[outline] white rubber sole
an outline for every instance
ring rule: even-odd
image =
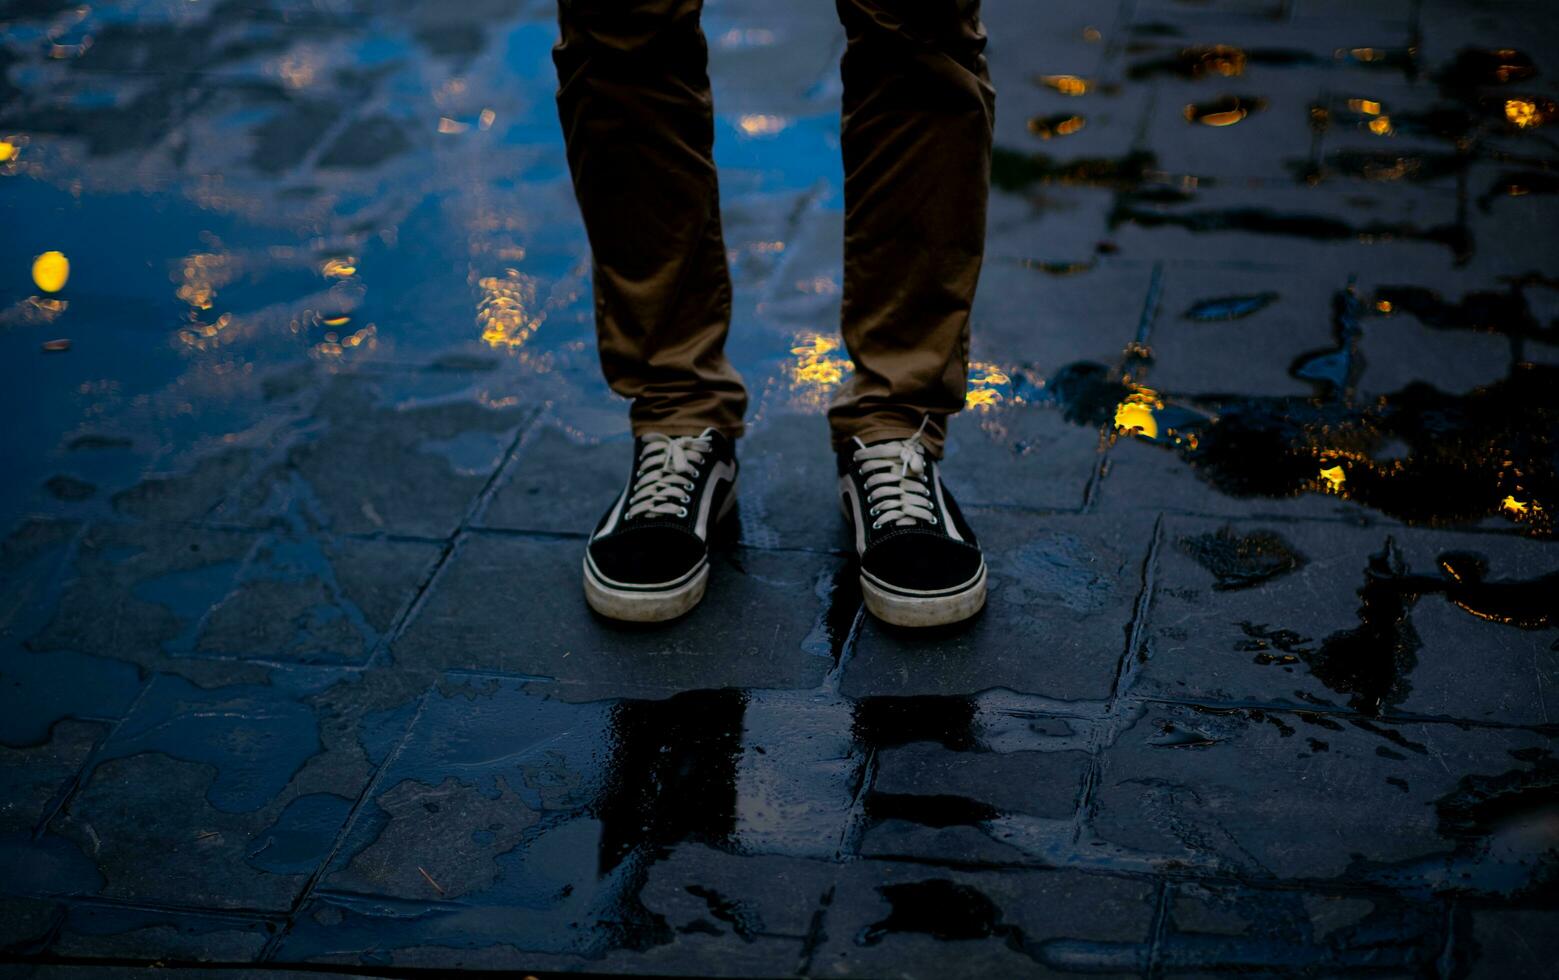
[[[612,587],[597,579],[587,557],[584,563],[584,589],[587,602],[595,612],[611,619],[630,622],[661,622],[671,620],[683,615],[695,607],[704,596],[708,579],[709,567],[707,562],[686,582],[674,588],[654,591],[623,590]]]
[[[876,585],[863,574],[860,579],[864,602],[869,612],[879,619],[892,625],[904,627],[928,627],[952,624],[968,619],[980,611],[986,601],[987,587],[986,568],[983,561],[977,575],[958,591],[930,596],[921,596],[886,590]]]
[[[671,588],[650,590],[628,590],[615,587],[596,574],[587,553],[583,562],[584,589],[587,602],[593,610],[605,617],[626,622],[664,622],[680,617],[695,607],[704,597],[709,575],[709,564],[707,559],[690,579]],[[711,532],[726,520],[736,506],[736,484],[733,479],[720,511],[710,524]]]

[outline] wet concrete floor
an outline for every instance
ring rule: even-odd
[[[524,0],[357,4],[327,0],[27,1],[0,6],[0,441],[0,976],[97,978],[171,969],[212,976],[444,976],[455,970],[742,976],[1336,975],[1549,976],[1559,957],[1559,691],[1559,267],[1559,17],[1545,1],[986,0],[999,114],[988,257],[975,317],[968,409],[953,423],[947,476],[988,546],[993,592],[976,622],[927,635],[892,631],[865,617],[835,510],[822,408],[850,367],[838,341],[842,207],[837,147],[840,33],[831,3],[710,0],[707,10],[727,244],[737,292],[731,351],[754,394],[737,541],[720,553],[704,606],[671,628],[626,629],[592,617],[577,590],[582,537],[616,490],[628,447],[624,407],[598,380],[586,243],[572,202],[552,100],[552,6]]]

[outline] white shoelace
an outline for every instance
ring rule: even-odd
[[[891,523],[897,526],[911,526],[923,522],[935,525],[938,521],[930,487],[925,475],[929,469],[920,439],[925,426],[924,420],[920,428],[908,439],[883,442],[857,449],[852,457],[864,477],[870,516],[876,518],[871,526],[874,530]]]
[[[671,437],[656,432],[645,435],[635,480],[624,515],[626,520],[642,515],[661,514],[685,518],[689,512],[684,505],[692,501],[686,491],[695,489],[695,483],[685,477],[696,477],[699,465],[713,448],[707,435]]]

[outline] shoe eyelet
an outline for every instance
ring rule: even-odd
[[[678,509],[678,516],[682,518],[687,517],[689,512],[686,507],[683,507]]]
[[[940,522],[934,514],[930,519],[930,524],[936,525]]]
[[[874,530],[880,529],[881,525],[881,522],[874,522],[870,527]]]
[[[869,516],[876,516],[879,511],[879,507],[873,506],[869,511]]]
[[[681,498],[681,502],[685,504],[691,502],[691,497],[684,494]]]

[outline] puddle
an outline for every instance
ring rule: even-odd
[[[1459,264],[1471,259],[1473,248],[1470,231],[1461,223],[1424,226],[1410,223],[1382,222],[1353,223],[1340,218],[1316,214],[1284,212],[1258,207],[1244,207],[1167,211],[1145,205],[1164,203],[1186,203],[1195,199],[1182,194],[1167,202],[1138,194],[1126,193],[1119,196],[1110,216],[1111,228],[1127,223],[1146,228],[1173,227],[1198,234],[1236,232],[1321,241],[1385,241],[1398,240],[1421,241],[1447,247]]]
[[[1430,75],[1445,94],[1463,96],[1478,89],[1529,80],[1538,74],[1537,68],[1530,56],[1517,49],[1486,49],[1464,48],[1448,63]]]
[[[1359,591],[1358,627],[1329,635],[1314,651],[1297,650],[1312,675],[1334,691],[1349,695],[1349,706],[1368,715],[1378,715],[1385,707],[1399,704],[1411,689],[1407,678],[1417,663],[1416,654],[1423,642],[1411,623],[1409,612],[1419,596],[1396,586],[1406,573],[1398,547],[1388,538],[1383,550],[1370,557],[1365,583]]]
[[[1073,135],[1083,130],[1086,125],[1086,120],[1083,116],[1062,113],[1048,116],[1037,116],[1028,120],[1027,129],[1033,135],[1043,140]]]
[[[1156,163],[1156,157],[1149,152],[1137,151],[1118,157],[1089,157],[1061,160],[1044,154],[1029,154],[998,146],[993,149],[992,170],[992,184],[995,189],[1018,193],[1037,185],[1050,184],[1093,186],[1111,188],[1127,188],[1140,184]]]
[[[1422,152],[1407,154],[1386,150],[1342,149],[1326,154],[1319,165],[1308,162],[1296,164],[1291,167],[1298,178],[1308,183],[1318,183],[1334,176],[1378,182],[1430,182],[1455,177],[1465,172],[1470,159],[1462,155]]]
[[[1248,588],[1299,569],[1307,562],[1281,535],[1271,531],[1260,530],[1240,535],[1227,525],[1215,532],[1179,538],[1177,547],[1214,575],[1214,590],[1227,590]]]
[[[1255,663],[1288,666],[1303,662],[1311,674],[1333,691],[1349,696],[1349,706],[1371,717],[1402,702],[1410,691],[1410,677],[1423,642],[1411,620],[1412,611],[1427,596],[1439,596],[1464,612],[1484,620],[1526,630],[1547,630],[1559,625],[1559,570],[1525,579],[1489,578],[1487,559],[1478,554],[1456,551],[1442,553],[1436,560],[1438,575],[1409,570],[1398,547],[1389,536],[1379,551],[1370,556],[1359,591],[1358,626],[1333,633],[1318,642],[1292,631],[1243,621],[1239,625],[1247,638],[1235,649],[1255,653]]]
[[[1246,73],[1247,66],[1282,68],[1312,66],[1320,63],[1320,59],[1305,51],[1281,48],[1242,48],[1230,45],[1216,44],[1186,47],[1170,55],[1137,61],[1127,69],[1127,77],[1133,80],[1144,80],[1162,76],[1168,76],[1195,80],[1239,77]]]
[[[1250,316],[1266,308],[1279,299],[1279,295],[1273,291],[1256,294],[1211,298],[1197,301],[1181,315],[1182,319],[1200,322],[1216,322],[1240,319]]]
[[[1186,121],[1212,127],[1225,127],[1235,125],[1255,113],[1264,111],[1268,105],[1265,99],[1253,96],[1234,96],[1230,95],[1206,102],[1189,104],[1182,110]]]
[[[246,861],[253,868],[274,874],[311,874],[328,855],[331,843],[351,812],[353,800],[332,794],[322,793],[302,796],[290,801],[273,826],[262,832],[251,842]]]
[[[856,945],[874,946],[893,933],[919,933],[943,940],[983,939],[995,936],[1005,939],[1010,947],[1022,952],[1027,942],[1020,929],[1004,922],[1001,911],[990,898],[975,888],[945,879],[933,879],[919,882],[882,886],[877,889],[890,906],[889,917],[864,928],[855,938]]]
[[[1505,378],[1462,394],[1449,394],[1420,383],[1358,403],[1354,391],[1364,365],[1358,342],[1370,318],[1412,309],[1424,311],[1434,325],[1450,329],[1497,329],[1515,338],[1550,333],[1527,313],[1517,285],[1512,300],[1471,293],[1458,305],[1416,288],[1381,287],[1372,309],[1349,289],[1333,297],[1334,345],[1298,356],[1289,374],[1314,385],[1314,397],[1159,393],[1124,381],[1103,365],[1091,361],[1065,365],[1040,385],[1019,369],[1011,374],[1018,404],[1059,409],[1068,421],[1087,426],[1117,425],[1119,438],[1134,435],[1179,456],[1197,477],[1227,496],[1286,498],[1308,493],[1333,495],[1410,523],[1436,526],[1473,524],[1492,518],[1510,522],[1534,537],[1552,538],[1554,501],[1559,499],[1559,467],[1542,434],[1559,424],[1559,410],[1550,394],[1559,381],[1559,367],[1516,360]]]

